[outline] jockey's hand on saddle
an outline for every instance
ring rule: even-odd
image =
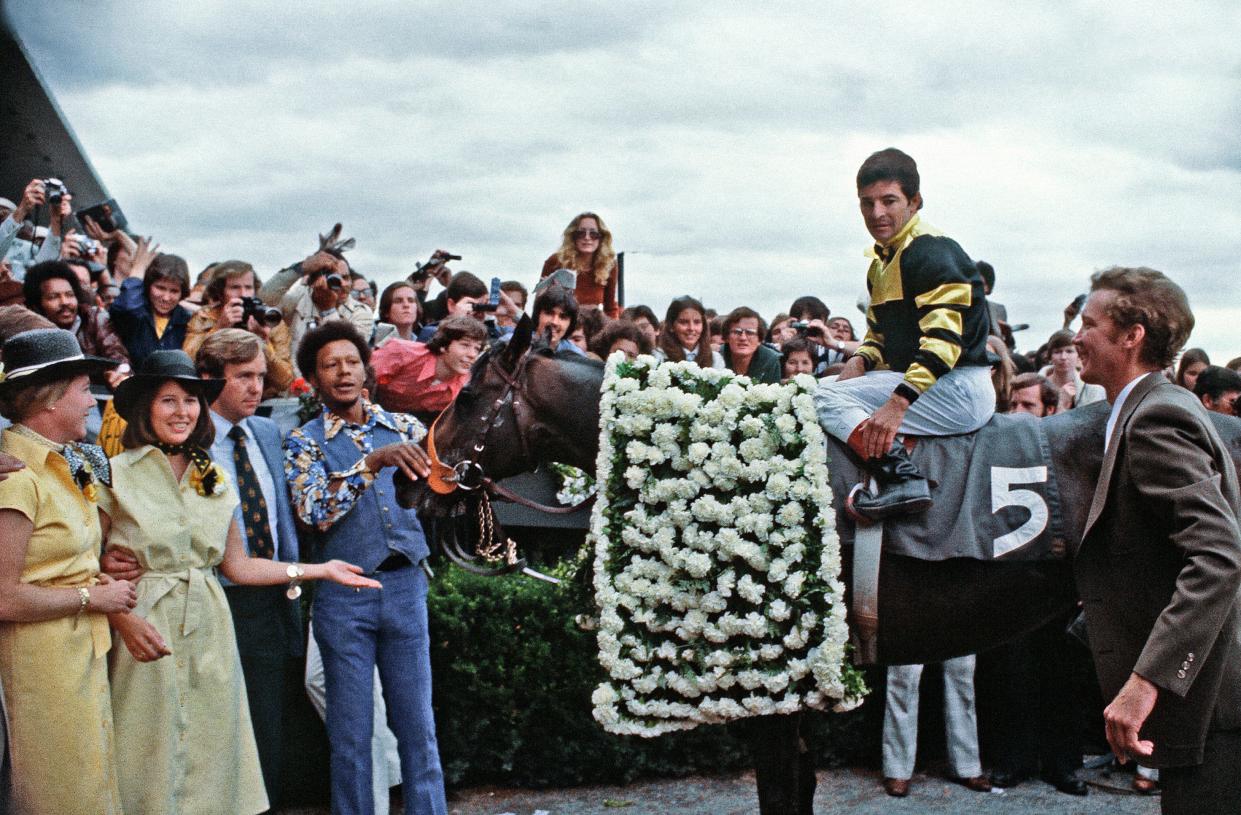
[[[412,481],[430,474],[430,458],[426,451],[417,444],[402,442],[384,446],[375,450],[366,457],[366,465],[369,470],[376,473],[385,467],[396,466]]]
[[[837,381],[842,381],[862,376],[865,372],[865,366],[862,358],[858,356],[852,356],[846,362],[843,369],[837,377]]]
[[[879,408],[863,425],[862,436],[863,448],[868,459],[881,458],[890,450],[910,403],[907,399],[894,393],[884,405]]]

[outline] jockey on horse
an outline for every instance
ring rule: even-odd
[[[955,435],[979,430],[994,414],[995,398],[985,346],[989,323],[982,278],[972,260],[955,241],[941,235],[920,219],[919,176],[915,160],[893,147],[873,154],[858,169],[857,189],[864,222],[875,242],[867,278],[870,299],[865,340],[835,382],[824,383],[815,396],[819,419],[824,431],[846,443],[879,486],[878,494],[860,493],[853,502],[853,511],[870,520],[923,511],[932,504],[928,484],[896,437],[898,433],[928,436]]]

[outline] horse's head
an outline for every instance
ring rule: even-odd
[[[474,364],[469,382],[430,428],[425,445],[432,458],[432,472],[429,478],[415,482],[398,478],[398,498],[404,506],[416,506],[433,514],[442,514],[452,496],[476,490],[483,486],[483,477],[498,478],[531,468],[529,452],[523,448],[523,437],[518,427],[524,384],[520,381],[524,376],[532,340],[530,318],[523,316],[508,344],[486,350]]]

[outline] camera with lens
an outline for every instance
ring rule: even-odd
[[[96,253],[100,247],[100,243],[84,235],[75,235],[75,242],[80,254],[84,257],[88,257]]]
[[[283,315],[280,309],[268,306],[258,297],[251,296],[240,298],[243,308],[243,312],[239,326],[243,327],[248,324],[249,318],[253,317],[258,323],[270,327],[278,325],[283,319]]]
[[[338,291],[342,289],[344,285],[343,278],[338,274],[333,273],[326,276],[326,284],[331,290]]]
[[[420,283],[433,275],[438,276],[441,272],[445,263],[455,260],[461,260],[462,256],[436,250],[426,263],[416,263],[416,270],[408,276],[408,280],[413,283]]]
[[[825,336],[821,326],[812,326],[810,322],[803,320],[789,324],[796,331],[799,337],[807,338],[822,338]]]
[[[63,198],[71,194],[65,184],[60,179],[54,178],[47,178],[42,180],[42,183],[46,200],[49,205],[58,205]]]

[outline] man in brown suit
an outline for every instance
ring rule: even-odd
[[[1184,291],[1162,274],[1149,269],[1114,268],[1095,274],[1075,343],[1084,365],[1083,380],[1104,386],[1112,406],[1103,465],[1081,543],[1074,555],[1074,568],[1085,611],[1095,663],[1104,698],[1112,700],[1104,712],[1108,740],[1120,762],[1131,758],[1162,771],[1163,813],[1241,813],[1241,537],[1237,517],[1241,501],[1234,463],[1204,410],[1192,394],[1169,383],[1160,373],[1187,339],[1194,323]]]

